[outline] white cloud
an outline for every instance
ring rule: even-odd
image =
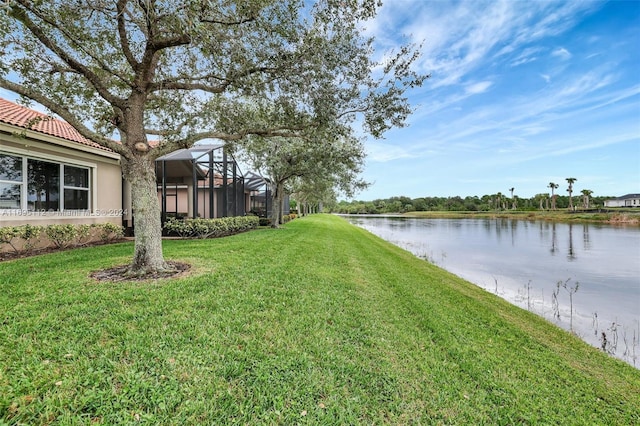
[[[562,59],[566,59],[564,60],[571,58],[571,53],[566,49],[561,47],[556,49],[551,53],[552,56],[561,58]]]
[[[522,52],[515,58],[511,62],[511,66],[514,67],[539,60],[537,54],[544,50],[540,47],[530,47],[522,50]]]
[[[486,92],[493,84],[491,81],[482,81],[476,83],[470,84],[465,87],[465,93],[470,94],[478,94]]]
[[[413,156],[405,149],[401,146],[383,143],[379,141],[370,141],[366,143],[367,156],[368,160],[375,162],[386,162],[403,158],[409,158]]]

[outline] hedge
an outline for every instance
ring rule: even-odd
[[[35,226],[30,224],[12,227],[0,227],[0,249],[7,245],[11,247],[14,252],[18,253],[22,251],[28,252],[32,251],[38,247],[44,248],[53,246],[57,248],[78,247],[85,245],[98,237],[101,241],[106,242],[119,239],[124,235],[122,227],[111,223],[105,223],[101,224],[89,224],[71,225],[73,224],[57,225]]]
[[[234,217],[227,217],[211,219],[206,219],[200,218],[179,220],[171,217],[165,224],[164,229],[167,233],[179,236],[183,238],[212,238],[230,235],[248,230],[257,228],[259,224],[259,218],[256,216],[238,216]]]

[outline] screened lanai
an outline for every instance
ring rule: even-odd
[[[205,145],[196,145],[188,149],[181,149],[156,159],[156,171],[159,197],[161,203],[163,224],[169,217],[184,218],[213,218],[245,215],[251,210],[252,196],[262,191],[266,193],[267,183],[263,178],[254,173],[243,174],[233,156],[225,151],[224,143]]]

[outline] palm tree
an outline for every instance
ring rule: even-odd
[[[501,201],[502,193],[500,192],[498,192],[496,196],[497,197],[497,201],[496,204],[497,210],[500,210],[501,208]]]
[[[575,178],[569,177],[571,178],[566,178],[566,182],[567,181],[569,186],[568,187],[567,191],[569,194],[569,210],[572,211],[573,211],[572,195],[573,189],[573,183],[577,181],[577,179]]]
[[[514,199],[514,187],[513,187],[509,189],[509,190],[511,194],[512,204],[512,209],[515,209],[516,207],[516,203]]]
[[[551,208],[552,210],[556,210],[556,196],[553,191],[559,187],[559,185],[553,182],[550,182],[548,186],[550,189],[551,187]]]
[[[581,192],[583,195],[583,204],[585,209],[589,209],[590,201],[590,197],[593,192],[593,191],[587,189],[583,189]]]

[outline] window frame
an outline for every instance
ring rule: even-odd
[[[97,165],[94,163],[74,159],[70,161],[62,156],[52,155],[41,153],[36,153],[19,149],[7,149],[3,146],[0,150],[0,155],[6,155],[21,158],[22,164],[22,181],[14,181],[0,180],[0,183],[12,184],[19,185],[21,189],[20,194],[20,207],[16,209],[0,209],[0,211],[9,212],[27,212],[30,214],[47,214],[51,215],[62,214],[66,211],[81,212],[86,212],[90,213],[95,211],[96,205],[95,193],[96,187]],[[54,211],[44,212],[29,210],[28,203],[28,162],[33,160],[49,162],[58,166],[59,174],[60,178],[58,187],[59,195],[59,202],[58,209]],[[64,206],[64,193],[65,189],[87,191],[87,209],[69,209]],[[83,169],[87,171],[87,187],[80,187],[69,185],[65,185],[65,181],[64,177],[65,167],[71,167],[79,169]]]
[[[26,191],[24,187],[24,183],[27,170],[26,164],[25,157],[23,156],[8,152],[0,151],[0,155],[3,155],[20,158],[21,164],[21,181],[13,181],[4,179],[0,179],[0,184],[14,185],[18,185],[20,188],[20,198],[19,203],[20,205],[18,209],[13,208],[5,209],[0,208],[0,210],[5,211],[10,211],[21,210],[23,206],[23,202],[26,196]]]

